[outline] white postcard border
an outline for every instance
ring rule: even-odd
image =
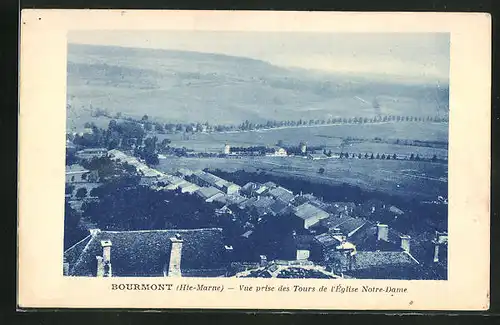
[[[18,301],[20,308],[169,308],[263,309],[422,310],[486,310],[489,306],[490,145],[491,19],[489,15],[477,13],[371,13],[200,11],[41,10],[23,10],[21,21],[19,140]],[[116,278],[75,278],[62,276],[62,266],[66,100],[66,36],[68,30],[112,30],[229,30],[252,31],[381,32],[449,32],[451,36],[450,92],[449,197],[449,276],[447,281],[274,279]],[[224,285],[223,292],[209,292],[141,290],[112,290],[112,284],[189,284]],[[355,287],[364,285],[402,287],[407,288],[406,294],[332,293],[329,288],[339,284]],[[328,292],[278,292],[279,285],[327,287]],[[238,290],[240,285],[260,286],[266,284],[276,287],[274,292],[247,292]]]

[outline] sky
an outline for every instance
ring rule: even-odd
[[[262,60],[278,66],[312,69],[321,71],[362,75],[377,75],[403,77],[426,82],[448,82],[449,76],[450,55],[449,53],[450,41],[448,33],[309,33],[287,32],[234,32],[200,31],[73,31],[68,34],[68,42],[73,43],[192,51],[246,57]]]

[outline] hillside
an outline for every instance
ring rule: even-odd
[[[70,105],[68,127],[74,126],[89,117],[89,105],[106,109],[112,113],[121,112],[128,115],[139,116],[147,114],[167,122],[207,121],[213,123],[240,123],[246,119],[257,122],[273,119],[281,120],[286,119],[314,118],[321,119],[332,117],[372,116],[378,114],[425,116],[446,113],[448,108],[448,85],[441,86],[385,81],[379,78],[372,79],[350,76],[333,75],[298,69],[288,69],[253,59],[206,53],[68,44],[68,104]],[[375,98],[379,105],[373,105]]]

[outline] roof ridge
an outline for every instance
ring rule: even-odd
[[[91,238],[85,246],[82,251],[78,258],[74,264],[71,268],[71,271],[75,269],[77,265],[78,265],[81,263],[82,259],[82,257],[84,254],[88,249],[90,245],[93,241],[95,239],[96,235],[88,235],[92,237]],[[71,274],[71,272],[68,273]]]
[[[67,253],[68,251],[72,249],[77,245],[81,243],[87,239],[88,238],[92,236],[90,234],[88,235],[84,238],[79,241],[71,246],[72,247],[67,248],[63,253]]]
[[[168,232],[172,231],[183,232],[189,232],[205,230],[215,230],[222,231],[222,228],[214,227],[210,227],[212,228],[203,228],[183,229],[174,229],[176,228],[170,229],[161,229],[141,230],[135,230],[115,231],[101,231],[101,233],[135,233],[156,232]]]
[[[405,253],[414,261],[418,264],[420,264],[418,260],[414,257],[413,256],[412,254],[407,251],[403,251],[403,253]]]

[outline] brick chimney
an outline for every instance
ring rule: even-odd
[[[401,246],[400,246],[405,252],[409,253],[410,251],[410,241],[411,237],[407,235],[402,235],[401,237],[400,235],[401,241]]]
[[[389,233],[388,225],[378,223],[377,226],[377,240],[389,241],[388,240],[388,231]]]
[[[102,260],[103,268],[104,273],[103,276],[110,277],[112,276],[111,263],[111,248],[112,244],[110,240],[104,240],[100,242],[103,250]]]
[[[171,246],[170,253],[170,257],[167,276],[172,277],[182,277],[181,270],[182,248],[183,240],[180,234],[176,234],[174,237],[170,238]]]

